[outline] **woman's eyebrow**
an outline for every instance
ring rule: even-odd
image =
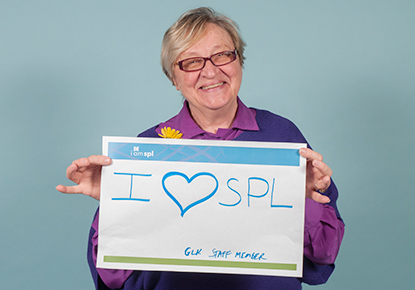
[[[186,52],[182,54],[179,58],[179,59],[183,59],[195,57],[208,57],[215,53],[232,49],[233,48],[228,49],[226,48],[227,46],[226,44],[222,44],[220,45],[216,45],[211,47],[213,51],[218,50],[207,56],[202,56],[199,52],[193,51]]]

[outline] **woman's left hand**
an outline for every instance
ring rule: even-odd
[[[306,197],[323,204],[330,202],[330,198],[326,196],[321,194],[327,190],[331,183],[331,179],[332,171],[329,166],[324,163],[322,155],[308,148],[303,148],[299,150],[300,155],[307,158],[306,186]]]

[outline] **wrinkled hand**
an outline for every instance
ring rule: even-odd
[[[309,198],[320,203],[326,203],[330,202],[330,198],[321,194],[327,190],[331,183],[331,179],[332,171],[329,166],[324,163],[322,155],[308,148],[303,148],[299,150],[300,155],[307,158],[306,186],[306,198]]]
[[[77,183],[77,185],[71,186],[58,185],[56,188],[59,192],[70,194],[82,194],[93,197],[95,199],[100,200],[100,193],[101,171],[102,166],[109,165],[111,164],[111,160],[109,157],[101,155],[92,155],[87,158],[81,158],[74,161],[72,163],[66,170],[66,177],[73,182]]]

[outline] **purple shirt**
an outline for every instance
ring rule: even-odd
[[[306,199],[305,208],[304,251],[305,256],[315,263],[320,264],[332,264],[337,256],[344,233],[344,224],[337,217],[334,208],[329,205],[318,203],[310,199]],[[210,133],[203,130],[196,124],[192,118],[186,100],[179,114],[165,122],[159,124],[156,128],[156,132],[160,134],[162,128],[167,127],[178,130],[183,134],[182,139],[232,140],[238,136],[244,131],[258,131],[259,128],[255,118],[256,111],[245,106],[238,97],[238,107],[235,119],[230,129],[218,129],[216,134]],[[133,271],[129,270],[114,270],[97,268],[98,273],[105,284],[111,288],[121,288]],[[94,263],[96,264],[97,251],[98,245],[98,224],[99,214],[97,214],[92,226],[96,231],[92,238],[93,254]]]

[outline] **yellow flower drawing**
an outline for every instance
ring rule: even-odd
[[[181,132],[178,130],[172,129],[169,127],[165,127],[161,129],[161,134],[158,134],[160,137],[165,138],[180,139],[182,137],[183,133],[179,133]]]

